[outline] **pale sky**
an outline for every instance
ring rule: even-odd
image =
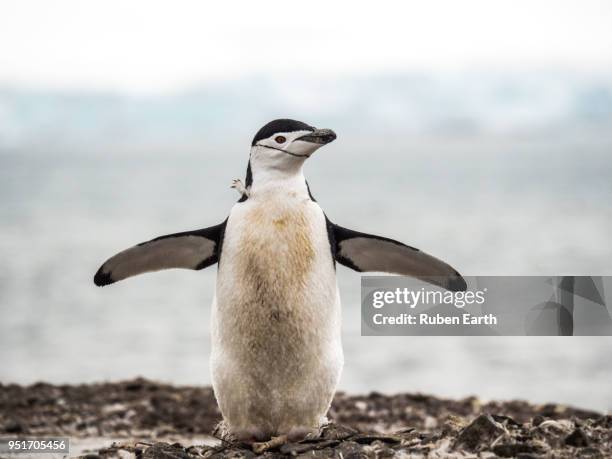
[[[409,71],[472,70],[513,70],[555,68],[592,72],[612,72],[612,2],[604,0],[565,1],[561,0],[522,1],[466,0],[404,2],[279,1],[235,1],[67,0],[0,0],[0,85],[141,91],[171,90],[211,79],[237,78],[254,75],[269,77],[288,75],[325,76]]]

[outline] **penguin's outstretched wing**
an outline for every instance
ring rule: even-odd
[[[465,280],[456,270],[444,262],[415,248],[406,245],[398,241],[383,237],[354,231],[334,224],[327,220],[328,232],[335,260],[341,264],[359,272],[383,272],[409,276],[434,284],[453,291],[464,291],[467,287]]]
[[[202,229],[166,235],[142,243],[118,253],[106,261],[99,269],[94,277],[94,283],[99,286],[107,285],[137,275],[148,272],[174,268],[200,270],[218,262],[219,255],[225,229],[226,221],[218,225]]]

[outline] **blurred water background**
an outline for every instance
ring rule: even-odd
[[[331,220],[347,227],[395,238],[445,259],[466,275],[612,275],[612,186],[612,63],[610,59],[610,8],[597,1],[531,3],[471,1],[454,4],[433,2],[400,12],[354,5],[348,22],[345,7],[320,3],[309,8],[277,2],[267,11],[251,4],[245,17],[193,2],[176,9],[138,3],[58,1],[51,4],[31,0],[4,4],[0,22],[0,383],[78,383],[143,376],[179,384],[209,384],[209,317],[216,270],[154,272],[100,290],[91,282],[96,269],[111,254],[154,236],[218,224],[239,196],[229,188],[232,179],[244,176],[251,138],[259,127],[276,117],[289,117],[336,130],[339,140],[319,151],[304,167],[312,192]],[[339,266],[338,273],[344,316],[345,366],[340,388],[352,392],[425,392],[447,397],[522,398],[537,402],[563,402],[604,411],[612,409],[612,338],[360,337],[359,274]],[[324,69],[319,75],[304,76],[303,70]]]
[[[82,382],[142,375],[178,383],[208,384],[209,316],[216,269],[149,274],[102,289],[94,287],[91,277],[103,260],[120,249],[162,234],[208,226],[222,221],[238,196],[229,186],[232,178],[244,176],[251,136],[267,120],[286,115],[338,131],[338,140],[309,159],[305,169],[314,195],[332,220],[352,228],[393,237],[436,254],[469,275],[611,274],[612,83],[564,75],[526,76],[465,75],[441,80],[416,75],[308,82],[253,79],[162,96],[127,96],[115,93],[31,92],[5,89],[0,92],[0,195],[0,252],[3,262],[0,279],[0,381],[27,383],[37,381]],[[446,396],[520,397],[543,402],[551,399],[599,409],[611,409],[612,338],[380,338],[359,336],[359,275],[340,266],[339,281],[343,298],[346,363],[341,385],[347,391],[424,391]]]

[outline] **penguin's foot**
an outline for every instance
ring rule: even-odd
[[[321,433],[319,429],[314,429],[304,426],[300,426],[296,427],[293,427],[288,433],[274,436],[269,440],[264,442],[254,442],[251,446],[253,451],[257,454],[261,454],[267,451],[279,448],[280,447],[287,443],[292,443],[316,439],[320,437]]]
[[[230,429],[226,421],[222,420],[214,427],[212,434],[214,437],[227,443],[236,444],[242,444],[244,445],[262,441],[271,438],[270,433],[266,434],[263,430],[255,428],[241,429]]]
[[[241,195],[245,195],[249,198],[249,192],[240,179],[234,179],[232,182],[231,188],[233,188],[237,190]]]
[[[257,454],[261,454],[269,450],[274,449],[283,445],[288,441],[288,435],[281,435],[276,437],[272,437],[269,441],[263,442],[256,442],[252,444],[252,450]]]

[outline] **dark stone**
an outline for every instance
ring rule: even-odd
[[[139,391],[143,389],[144,387],[144,381],[140,379],[136,379],[126,383],[125,387],[126,391]]]
[[[325,449],[310,451],[306,453],[301,454],[296,457],[299,459],[325,459],[332,458],[336,459],[338,456],[333,449],[329,448],[325,448]],[[357,456],[350,456],[353,457],[359,457]],[[345,459],[348,457],[344,456]],[[285,457],[287,456],[282,456]]]
[[[336,450],[337,453],[341,454],[344,459],[355,459],[368,458],[368,454],[365,453],[362,446],[357,443],[353,441],[346,441],[342,442]]]
[[[85,430],[88,426],[87,422],[83,421],[79,421],[75,426],[76,429],[80,431],[83,430]]]
[[[253,458],[258,457],[253,451],[245,449],[228,449],[226,450],[222,450],[210,456],[211,459],[249,459]],[[274,457],[274,455],[270,453],[266,453],[262,456],[267,458]]]
[[[257,456],[267,459],[285,459],[288,457],[284,454],[282,454],[278,452],[271,451],[267,451],[263,455]]]
[[[479,416],[470,424],[460,432],[456,442],[456,446],[462,446],[469,450],[475,450],[481,445],[488,444],[498,436],[505,432],[504,431],[503,427],[499,424],[488,414],[484,414]]]
[[[560,411],[560,409],[558,405],[548,403],[550,404],[545,404],[541,409],[541,415],[545,417],[553,417],[557,416]]]
[[[187,453],[182,446],[176,444],[172,445],[169,445],[165,443],[156,443],[150,447],[146,449],[143,455],[143,459],[192,459],[192,456]]]
[[[569,435],[565,439],[565,444],[576,447],[585,447],[589,445],[589,439],[582,429],[577,428]]]
[[[279,449],[282,454],[296,455],[307,452],[321,449],[334,447],[338,445],[340,441],[334,440],[327,440],[325,441],[311,442],[289,443],[285,444]]]
[[[328,440],[345,440],[359,433],[358,431],[350,427],[339,424],[331,423],[321,428],[321,438]]]
[[[396,444],[401,442],[401,438],[396,436],[388,435],[378,435],[363,434],[355,436],[352,440],[360,444],[370,444],[376,441],[379,441],[388,444]]]
[[[604,415],[599,418],[595,423],[596,426],[599,426],[607,429],[612,428],[612,415]]]
[[[539,426],[543,421],[544,423],[545,419],[544,417],[540,415],[537,415],[533,417],[532,421],[532,425],[535,426]]]
[[[9,420],[5,425],[3,430],[7,433],[21,433],[25,430],[24,429],[23,425],[18,421],[14,420]]]
[[[521,424],[516,421],[512,418],[508,416],[500,415],[492,415],[492,418],[497,422],[502,424],[511,425],[517,427],[521,427]]]
[[[511,444],[501,444],[497,445],[493,448],[493,452],[498,456],[505,457],[514,457],[522,453],[535,453],[537,449],[533,446],[528,444],[518,443]]]

